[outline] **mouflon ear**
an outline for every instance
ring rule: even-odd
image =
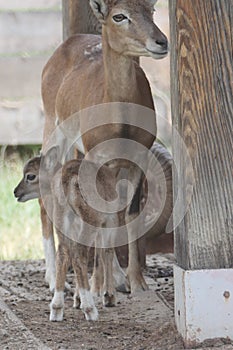
[[[153,6],[155,6],[158,0],[146,0]]]
[[[44,166],[44,170],[51,172],[56,166],[58,163],[59,152],[59,148],[58,146],[54,146],[48,150],[45,155],[42,156],[43,161],[42,163],[43,168]]]
[[[90,5],[95,15],[101,23],[104,23],[106,17],[108,13],[108,8],[105,0],[89,0]]]

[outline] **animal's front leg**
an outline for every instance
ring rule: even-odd
[[[55,287],[56,275],[55,261],[56,259],[55,245],[54,240],[53,225],[46,211],[43,203],[41,199],[39,201],[40,206],[41,220],[42,227],[43,243],[45,259],[46,268],[46,272],[45,279],[49,286],[51,292],[54,292]]]
[[[126,224],[129,224],[127,228],[128,234],[129,249],[128,260],[128,264],[127,275],[130,283],[131,293],[148,289],[148,287],[143,276],[141,269],[140,259],[139,246],[140,229],[142,229],[142,225],[139,224],[139,219],[135,220],[140,213],[140,204],[141,182],[141,170],[135,167],[132,167],[129,172],[128,180],[133,184],[136,190],[131,203],[127,209],[125,218]]]
[[[69,265],[69,253],[67,249],[66,249],[64,245],[59,244],[57,253],[56,262],[56,284],[54,296],[50,305],[50,321],[63,321],[64,305],[64,291],[65,285],[66,275]]]

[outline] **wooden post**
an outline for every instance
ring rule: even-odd
[[[233,65],[232,61],[233,43],[233,0],[170,0],[171,46],[171,86],[173,124],[183,140],[189,153],[193,169],[193,173],[182,158],[178,149],[174,147],[174,157],[178,175],[174,179],[174,192],[180,191],[184,203],[188,200],[187,195],[192,184],[193,191],[189,208],[181,223],[175,230],[175,251],[178,267],[175,267],[175,299],[176,308],[175,312],[177,326],[187,344],[194,342],[200,342],[207,338],[224,337],[233,338],[232,324],[233,320],[233,166]],[[181,214],[178,208],[174,214],[175,218]]]
[[[77,33],[84,33],[101,34],[101,26],[100,24],[94,15],[90,7],[88,0],[62,0],[63,16],[63,39],[65,40],[70,36]]]

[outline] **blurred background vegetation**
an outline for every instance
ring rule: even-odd
[[[23,164],[26,160],[39,152],[40,146],[29,146],[8,147],[2,155],[0,166],[0,221],[0,260],[31,259],[43,258],[39,205],[37,200],[29,201],[25,203],[18,203],[13,194],[13,190],[16,186],[22,177]],[[0,151],[4,151],[2,147]]]
[[[40,86],[41,74],[43,67],[54,50],[62,40],[62,25],[61,0],[7,0],[0,0],[0,113],[1,126],[0,131],[0,234],[0,259],[35,259],[44,257],[43,250],[39,207],[38,200],[32,200],[25,203],[18,203],[14,196],[13,191],[23,175],[23,165],[31,157],[39,153],[41,147],[44,117],[40,93]]]

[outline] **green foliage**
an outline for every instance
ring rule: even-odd
[[[23,163],[18,154],[12,153],[8,160],[0,163],[0,198],[0,259],[3,260],[26,259],[34,259],[43,258],[40,217],[38,201],[36,200],[29,201],[25,203],[18,203],[14,196],[13,191],[22,177],[23,173]]]

